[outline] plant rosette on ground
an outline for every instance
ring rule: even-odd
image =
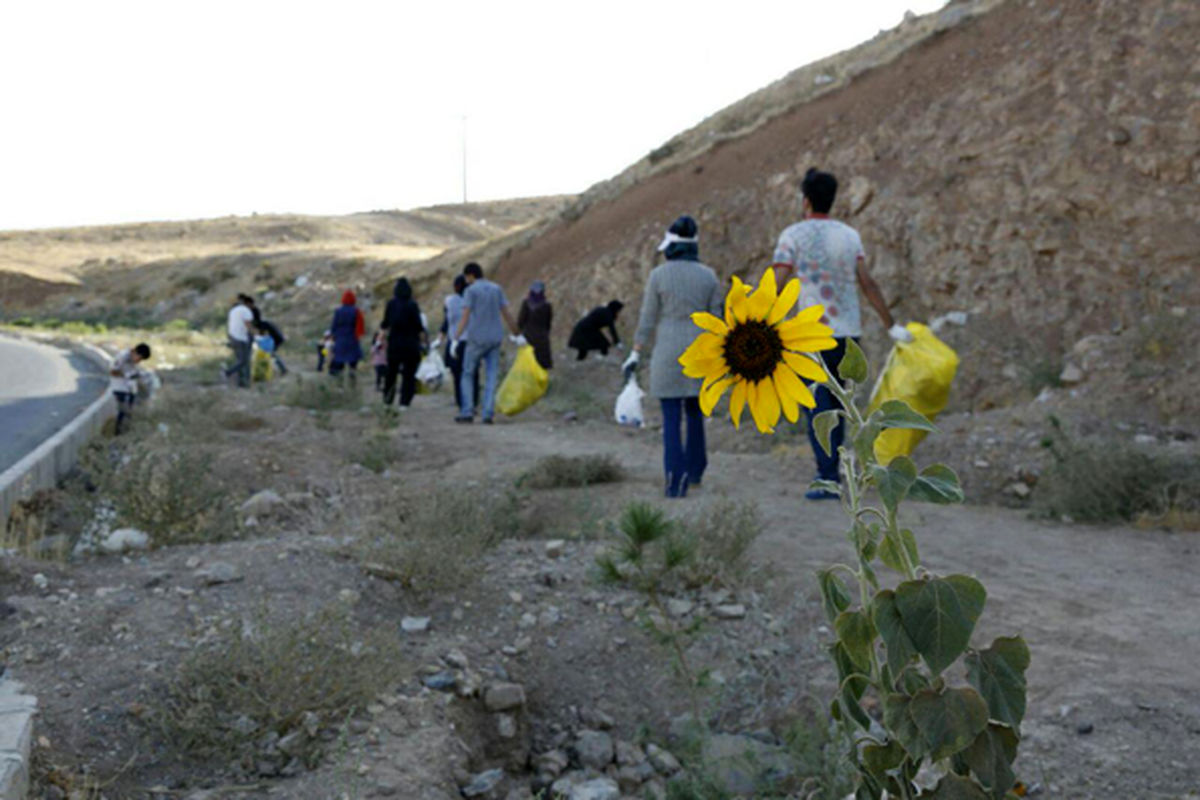
[[[787,320],[799,296],[799,280],[792,280],[779,291],[769,268],[753,291],[736,278],[726,300],[724,321],[703,312],[692,317],[703,331],[680,359],[686,375],[703,379],[701,407],[710,416],[723,391],[732,387],[730,409],[735,426],[747,404],[760,432],[772,433],[781,413],[796,422],[800,406],[814,407],[812,394],[801,378],[824,384],[842,407],[816,415],[812,423],[818,442],[829,452],[832,432],[839,423],[847,427],[840,451],[844,482],[818,481],[813,485],[838,495],[849,522],[847,537],[853,547],[856,565],[837,563],[817,573],[822,602],[836,638],[829,648],[840,681],[830,712],[846,731],[850,759],[858,774],[858,800],[883,798],[955,800],[1002,800],[1013,795],[1016,778],[1013,770],[1026,703],[1025,673],[1031,658],[1022,637],[999,637],[983,650],[971,647],[971,637],[986,602],[986,590],[976,578],[964,574],[938,575],[921,566],[915,533],[899,524],[899,507],[905,499],[943,504],[963,502],[963,493],[954,470],[938,463],[920,470],[906,455],[881,465],[874,455],[874,440],[886,429],[936,430],[930,421],[901,401],[890,401],[865,417],[855,399],[870,377],[866,357],[850,339],[834,381],[817,355],[836,346],[829,328],[820,323],[824,307],[812,306]],[[937,783],[923,787],[916,782],[919,771],[928,766]],[[899,583],[887,587],[877,569],[898,573]],[[876,505],[867,499],[872,488],[879,498]],[[880,719],[873,719],[868,709],[881,709]]]

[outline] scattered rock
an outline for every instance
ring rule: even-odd
[[[135,528],[122,528],[114,531],[104,538],[100,546],[107,553],[119,553],[137,550],[147,550],[150,545],[150,538],[148,534]]]
[[[866,208],[874,197],[875,189],[871,181],[864,176],[859,175],[850,179],[847,194],[850,205],[851,214],[856,215]]]
[[[490,712],[506,711],[524,706],[526,700],[524,690],[521,685],[513,683],[494,683],[485,688],[484,695],[484,706]]]
[[[474,775],[468,784],[462,787],[463,796],[469,798],[486,798],[493,797],[504,780],[506,774],[500,769],[492,769]]]
[[[450,691],[456,688],[458,682],[454,673],[447,670],[443,670],[423,678],[422,684],[428,688],[438,691]]]
[[[1094,730],[1094,724],[1091,722],[1082,722],[1077,725],[1076,731],[1080,735],[1086,735],[1091,734]]]
[[[670,598],[666,604],[668,612],[671,616],[677,617],[681,617],[685,616],[691,612],[695,606],[694,602],[685,598]]]
[[[280,506],[284,504],[283,498],[273,490],[267,489],[256,493],[246,500],[240,507],[243,516],[265,517],[269,515]]]
[[[517,721],[513,715],[505,713],[496,714],[496,728],[498,736],[504,739],[511,739],[515,737],[517,733]]]
[[[1073,364],[1067,364],[1060,374],[1059,380],[1062,384],[1067,386],[1076,385],[1082,382],[1085,376],[1082,370],[1077,366]]]
[[[556,539],[545,542],[544,549],[546,557],[556,559],[561,557],[565,550],[565,541],[561,539]]]
[[[411,634],[414,633],[423,633],[429,630],[432,620],[428,617],[410,617],[406,616],[401,619],[401,628],[403,632]]]
[[[1032,491],[1030,487],[1025,483],[1021,481],[1016,481],[1006,487],[1005,492],[1019,499],[1025,499],[1029,497]]]
[[[572,786],[567,795],[568,800],[619,800],[621,793],[619,785],[613,780],[609,778],[595,778]]]
[[[469,662],[466,656],[461,650],[454,649],[447,652],[443,657],[444,662],[455,669],[467,669]]]
[[[1129,143],[1132,138],[1130,132],[1126,129],[1122,127],[1113,127],[1107,133],[1107,137],[1111,144],[1118,146],[1123,146]]]
[[[545,775],[551,778],[558,778],[567,768],[569,763],[567,755],[561,750],[556,749],[539,754],[532,759],[532,767],[537,773]]]
[[[646,754],[649,761],[658,773],[665,777],[669,777],[680,771],[681,767],[680,762],[668,751],[650,742],[646,747]]]
[[[245,576],[232,565],[226,562],[214,562],[208,566],[195,572],[194,575],[204,587],[241,581]]]
[[[715,606],[713,610],[714,616],[720,619],[730,620],[743,618],[746,614],[746,607],[741,604],[724,604]]]
[[[615,720],[608,714],[594,707],[585,706],[579,709],[578,715],[580,721],[584,727],[597,730],[610,730],[615,724]]]
[[[581,766],[601,771],[614,761],[614,744],[611,736],[607,732],[592,730],[583,730],[577,736],[573,748],[577,759]]]

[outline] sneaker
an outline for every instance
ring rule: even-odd
[[[494,419],[490,417],[487,417],[482,419],[482,423],[486,425],[493,425],[494,423]]]
[[[815,488],[817,489],[811,489],[805,493],[805,498],[812,501],[831,500],[839,499],[839,495],[825,489]]]
[[[454,422],[461,424],[471,424],[474,422],[474,418],[471,416],[467,416],[459,415],[454,418]]]

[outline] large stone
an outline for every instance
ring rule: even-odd
[[[680,771],[681,767],[680,762],[668,751],[650,742],[646,747],[647,758],[659,774],[669,777]]]
[[[150,545],[150,536],[146,533],[134,528],[122,528],[114,531],[104,538],[100,546],[107,553],[119,553],[137,550],[147,550]]]
[[[719,619],[730,620],[743,618],[746,614],[746,607],[742,604],[723,604],[716,606],[713,610],[714,616]]]
[[[284,503],[283,498],[273,490],[267,489],[256,493],[242,503],[240,510],[244,516],[264,517],[268,516]]]
[[[621,793],[619,785],[613,780],[609,778],[595,778],[572,786],[569,791],[568,800],[619,800]]]
[[[401,628],[404,633],[412,634],[413,633],[423,633],[428,631],[432,620],[428,617],[410,617],[406,616],[401,619]]]
[[[204,586],[210,586],[240,581],[245,578],[236,567],[226,562],[214,562],[208,566],[195,572],[195,576]]]
[[[474,775],[468,783],[461,790],[464,797],[471,798],[480,798],[487,800],[498,796],[501,785],[505,777],[504,771],[500,769],[492,769]]]
[[[1067,364],[1060,374],[1059,381],[1064,385],[1070,386],[1078,384],[1083,381],[1085,376],[1083,371],[1077,366],[1073,364]]]
[[[525,692],[521,685],[513,683],[503,682],[491,684],[484,689],[484,706],[490,712],[500,712],[522,707],[525,703]]]
[[[579,762],[582,766],[601,771],[613,762],[614,756],[614,746],[612,738],[608,733],[602,731],[588,730],[583,730],[578,735],[574,744],[574,751]]]
[[[535,756],[532,760],[532,764],[534,771],[552,778],[557,778],[565,772],[569,763],[567,755],[562,750],[551,750]]]

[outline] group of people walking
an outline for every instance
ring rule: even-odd
[[[685,376],[678,360],[700,332],[691,316],[698,311],[723,316],[725,290],[715,271],[700,260],[698,223],[684,214],[669,226],[657,248],[663,260],[648,273],[632,350],[622,366],[627,375],[638,369],[644,351],[649,350],[649,393],[660,402],[663,424],[663,465],[666,497],[682,497],[702,483],[707,464],[704,416],[699,403],[701,380]],[[780,288],[796,277],[801,280],[799,309],[822,304],[822,322],[830,328],[838,347],[822,354],[834,380],[847,342],[861,337],[860,290],[895,340],[910,341],[909,331],[895,323],[882,294],[868,272],[861,237],[852,227],[829,217],[839,187],[833,174],[810,168],[799,187],[800,219],[779,234],[771,267]],[[534,281],[514,318],[502,286],[486,278],[479,263],[467,263],[443,302],[444,363],[452,374],[458,423],[494,422],[501,347],[506,335],[519,346],[529,344],[543,369],[553,369],[552,330],[554,315],[543,281]],[[384,404],[395,403],[399,384],[399,406],[409,407],[416,392],[419,364],[430,347],[428,326],[406,278],[398,279],[384,311],[371,354]],[[346,291],[327,331],[331,375],[347,372],[352,381],[363,355],[360,343],[366,324],[353,292]],[[587,313],[573,328],[568,343],[581,361],[594,351],[604,358],[611,348],[622,346],[615,325],[624,304],[616,299]],[[262,320],[251,299],[243,295],[229,314],[229,335],[236,362],[225,375],[248,373],[250,330],[270,331],[273,326]],[[818,413],[838,407],[834,395],[821,385],[814,388],[815,409],[805,409],[818,479],[839,481],[838,447],[843,439],[843,424],[833,429],[831,455],[818,444],[810,423]],[[815,501],[837,496],[817,488],[806,495]]]

